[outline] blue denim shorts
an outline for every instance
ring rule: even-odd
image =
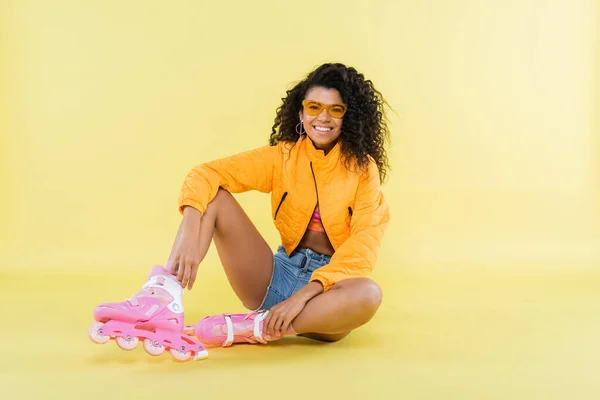
[[[331,256],[318,253],[306,248],[297,248],[289,258],[284,248],[280,245],[274,255],[273,271],[270,283],[265,296],[259,310],[267,310],[279,303],[287,299],[308,283],[314,271],[330,263]]]

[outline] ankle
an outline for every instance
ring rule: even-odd
[[[299,333],[297,332],[296,332],[291,323],[290,324],[286,332],[285,331],[285,335],[296,335]]]
[[[262,336],[268,341],[275,341],[280,339],[284,336],[291,335],[298,335],[298,334],[293,327],[291,323],[286,331],[281,335],[276,336],[272,336],[265,332],[263,332]]]

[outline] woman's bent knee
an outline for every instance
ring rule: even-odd
[[[364,284],[363,293],[363,301],[365,306],[376,311],[381,304],[383,299],[383,295],[382,290],[378,284],[371,280]]]
[[[383,299],[383,294],[382,290],[378,284],[369,278],[352,278],[340,282],[333,287],[337,289],[349,290],[353,292],[350,298],[355,300],[354,306],[358,306],[363,309],[369,309],[375,312],[379,307]]]
[[[219,187],[213,199],[209,203],[207,207],[206,214],[217,210],[222,203],[230,201],[234,199],[232,194],[220,187]]]
[[[237,201],[231,193],[223,188],[219,187],[213,199],[209,203],[205,212],[205,216],[208,216],[214,218],[216,226],[216,228],[220,228],[218,222],[221,218],[226,217],[229,215],[239,215],[239,212],[232,212],[233,209],[237,207],[241,211],[241,207]]]

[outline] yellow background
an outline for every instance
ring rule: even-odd
[[[438,1],[169,2],[147,1],[0,1],[0,323],[2,335],[1,398],[96,398],[95,388],[117,397],[211,393],[211,398],[278,396],[417,399],[598,398],[597,361],[600,356],[600,5],[596,0]],[[352,65],[371,79],[396,111],[389,114],[392,134],[391,176],[383,188],[393,212],[393,223],[386,235],[374,278],[384,287],[385,301],[377,318],[340,343],[325,346],[290,338],[266,348],[255,346],[213,350],[209,361],[174,365],[167,356],[152,359],[140,349],[127,353],[110,343],[101,347],[88,341],[86,331],[97,303],[123,300],[139,289],[151,265],[165,263],[178,225],[177,196],[185,174],[194,164],[265,144],[284,91],[319,64],[333,60]],[[200,269],[201,286],[186,295],[186,323],[210,313],[242,312],[212,250]],[[237,197],[271,245],[278,245],[266,195],[248,193]]]

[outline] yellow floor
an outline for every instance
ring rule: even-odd
[[[600,274],[573,268],[545,273],[533,272],[510,276],[497,268],[495,273],[464,272],[443,276],[433,272],[416,276],[398,272],[395,276],[380,280],[385,294],[384,304],[374,320],[342,341],[334,344],[324,344],[293,337],[265,346],[240,345],[226,349],[212,349],[208,360],[177,364],[166,354],[157,358],[146,355],[141,346],[129,353],[119,349],[112,341],[104,345],[93,344],[86,335],[94,306],[100,302],[125,298],[139,288],[141,281],[139,270],[124,270],[120,277],[112,271],[99,276],[87,275],[82,271],[57,275],[16,269],[0,276],[1,331],[0,399],[174,399],[182,396],[217,399],[257,399],[266,398],[297,399],[528,399],[600,399]],[[208,313],[243,311],[231,293],[222,274],[213,272],[200,276],[205,282],[204,290],[195,289],[185,294],[186,322],[191,322]]]

